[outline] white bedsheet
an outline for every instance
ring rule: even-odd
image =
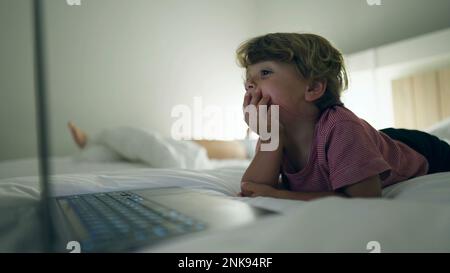
[[[368,245],[374,243],[380,246],[380,252],[450,252],[450,172],[419,177],[414,179],[393,185],[383,190],[383,199],[347,199],[332,197],[320,199],[310,202],[302,202],[295,204],[279,203],[282,214],[224,232],[217,232],[175,241],[161,246],[145,249],[141,251],[160,252],[344,252],[369,252],[372,248]],[[270,197],[265,199],[274,201]],[[264,208],[264,202],[260,202]]]
[[[89,173],[114,171],[136,169],[149,168],[149,166],[143,163],[133,162],[123,160],[107,161],[96,161],[81,159],[77,156],[66,156],[62,157],[55,157],[51,158],[51,174],[72,174]],[[26,159],[9,160],[0,162],[0,179],[15,177],[34,176],[38,176],[38,160],[35,158],[24,158]],[[250,161],[243,159],[238,159],[214,160],[208,159],[207,169],[213,169],[227,167],[247,167]]]
[[[143,252],[241,252],[368,252],[367,246],[372,242],[378,243],[380,252],[450,252],[450,206],[393,200],[370,200],[354,199],[348,200],[334,197],[330,197],[304,204],[303,207],[277,216],[263,219],[257,222],[228,231],[211,233],[182,240],[175,241],[159,247],[143,249]]]
[[[366,244],[370,241],[379,241],[382,251],[450,251],[450,183],[450,172],[420,177],[388,187],[383,192],[385,199],[374,200],[327,198],[308,203],[306,202],[268,198],[243,198],[235,196],[239,189],[239,183],[246,166],[240,167],[225,167],[209,170],[156,169],[140,168],[118,170],[98,171],[82,174],[61,174],[52,177],[53,195],[59,195],[168,186],[180,186],[204,190],[211,194],[217,194],[280,212],[278,216],[263,219],[250,225],[219,233],[203,233],[187,239],[181,239],[156,248],[145,249],[142,251],[171,252],[206,252],[215,251],[238,252],[246,251],[257,252],[343,251],[359,251],[366,252]],[[37,177],[12,177],[0,180],[0,208],[6,208],[25,202],[37,202],[39,194]],[[0,223],[0,250],[14,250],[14,245],[32,225],[29,210],[17,215],[1,216]]]
[[[55,157],[51,159],[51,173],[56,174],[86,173],[88,173],[99,171],[111,171],[141,168],[148,168],[146,165],[138,163],[133,163],[125,161],[105,162],[97,162],[77,160],[77,159],[71,156],[65,157]],[[38,175],[38,160],[35,158],[26,158],[24,159],[11,160],[0,162],[0,179],[13,177],[36,176]]]
[[[368,245],[372,242],[379,244],[381,252],[450,252],[450,172],[423,176],[390,186],[383,190],[383,199],[346,199],[333,197],[320,199],[310,202],[301,202],[263,198],[249,199],[250,203],[283,212],[277,216],[269,218],[224,232],[217,232],[175,241],[158,247],[143,249],[144,252],[369,252]]]

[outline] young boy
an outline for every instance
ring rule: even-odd
[[[419,131],[411,130],[387,129],[378,131],[345,107],[340,100],[340,93],[347,88],[347,77],[342,54],[324,38],[313,34],[281,33],[273,33],[251,39],[240,46],[237,51],[237,57],[240,65],[246,69],[246,75],[244,108],[250,105],[279,105],[280,141],[276,151],[263,151],[259,149],[260,139],[256,154],[242,178],[242,196],[266,196],[289,199],[308,200],[328,196],[367,197],[380,197],[382,188],[411,178],[437,172],[450,171],[450,146],[436,137]],[[278,188],[280,174],[287,190]],[[252,129],[258,133],[258,128]],[[247,125],[250,120],[246,117]]]

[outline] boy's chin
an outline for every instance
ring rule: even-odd
[[[281,124],[288,124],[296,121],[301,116],[297,113],[293,113],[289,112],[284,109],[280,109],[279,116],[279,120]]]

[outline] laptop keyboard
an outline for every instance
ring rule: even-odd
[[[105,249],[113,245],[119,246],[116,241],[124,242],[125,247],[147,243],[153,241],[158,241],[165,238],[197,231],[205,229],[205,224],[171,209],[149,200],[145,200],[140,196],[134,193],[128,192],[113,192],[109,193],[103,193],[71,196],[59,198],[67,201],[71,209],[72,207],[83,223],[88,233],[87,239],[81,242],[82,251],[91,251],[98,248]]]

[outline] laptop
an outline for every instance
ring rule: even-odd
[[[206,231],[227,229],[252,222],[263,216],[274,215],[272,211],[254,207],[242,202],[202,193],[198,191],[174,187],[169,188],[147,189],[127,191],[105,192],[58,197],[50,197],[51,187],[49,180],[50,163],[48,159],[50,152],[50,143],[48,131],[48,110],[46,106],[45,32],[43,21],[44,1],[40,0],[35,0],[33,5],[34,17],[35,43],[36,98],[39,162],[41,195],[40,208],[40,216],[44,251],[67,252],[71,251],[82,252],[118,252],[138,250],[142,248],[166,242],[172,239]]]

